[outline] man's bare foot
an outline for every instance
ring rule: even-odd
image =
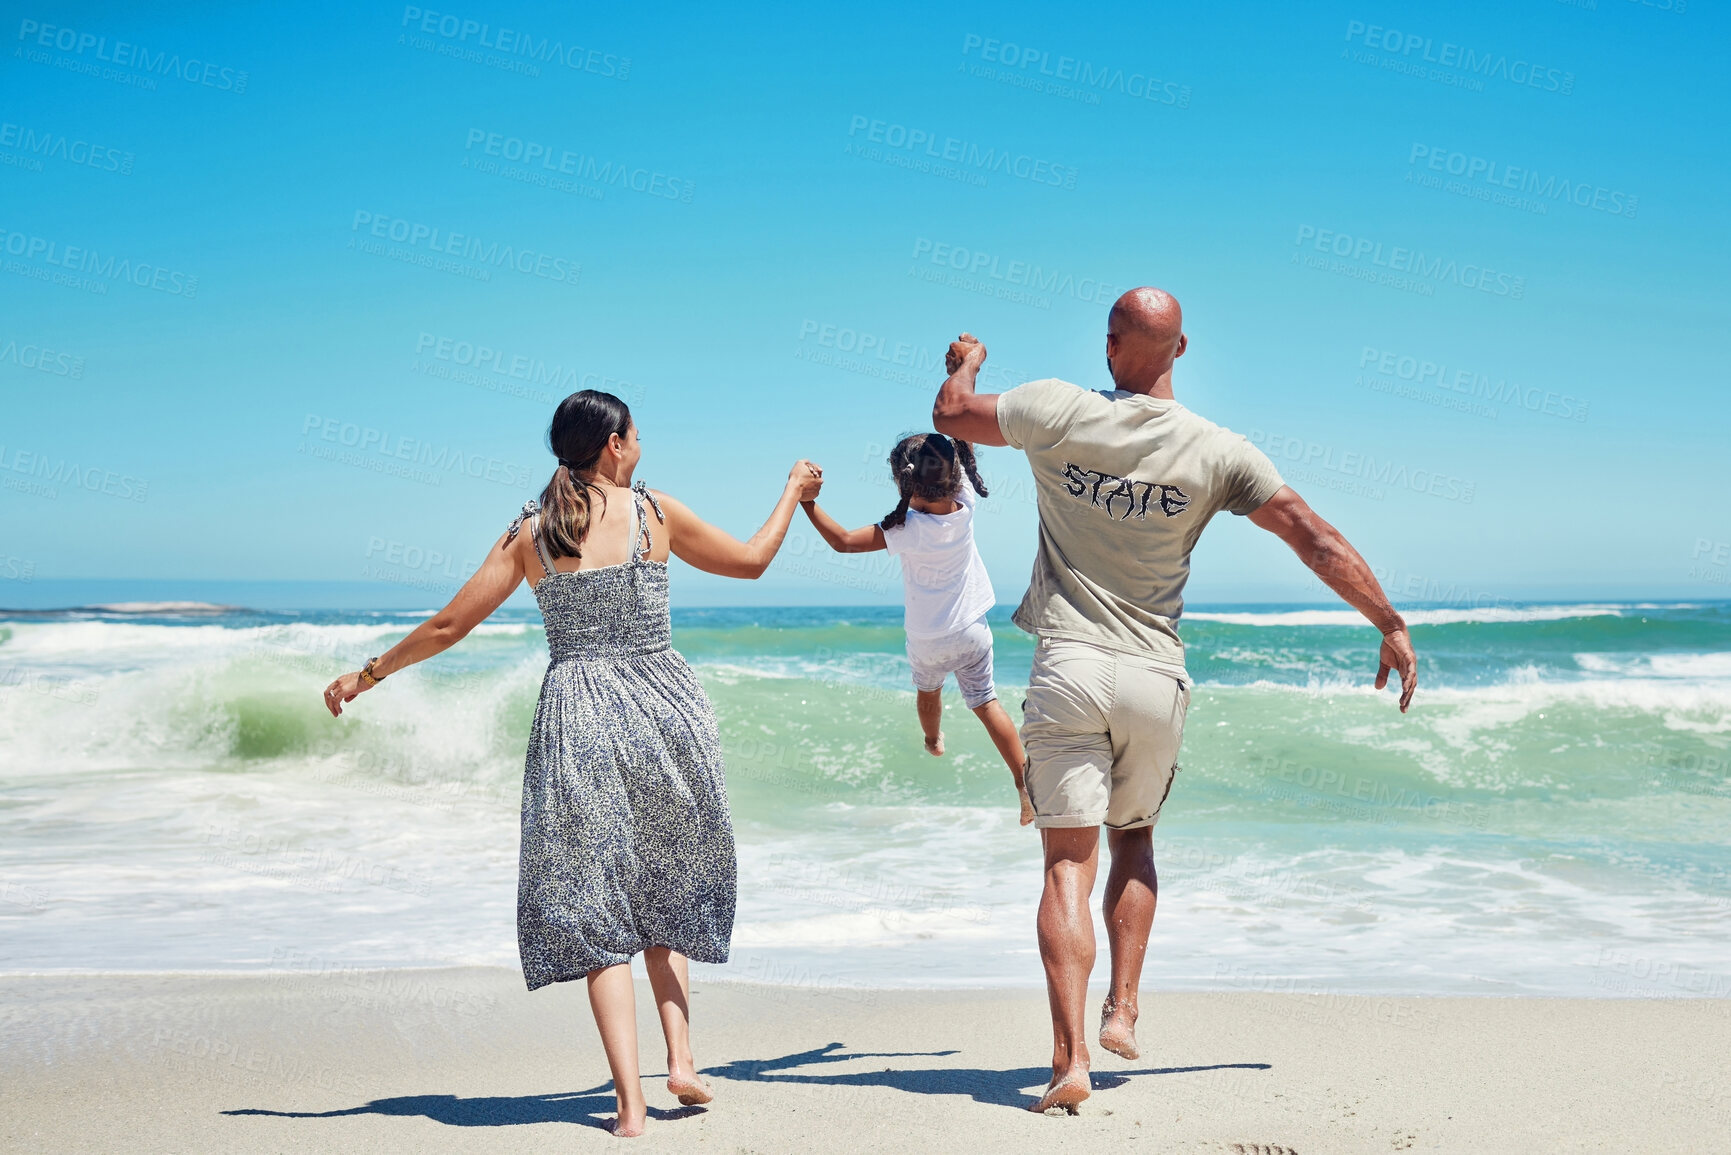
[[[941,730],[935,737],[929,737],[925,739],[925,747],[927,752],[935,756],[942,756],[944,752],[944,742]]]
[[[677,1075],[670,1075],[667,1081],[667,1090],[676,1096],[680,1104],[686,1106],[706,1104],[713,1100],[713,1092],[707,1081],[696,1075],[685,1076]]]
[[[1041,1097],[1029,1110],[1036,1113],[1043,1113],[1053,1109],[1061,1109],[1068,1114],[1076,1114],[1078,1105],[1091,1096],[1091,1089],[1088,1070],[1085,1066],[1072,1069],[1060,1078],[1055,1078]]]
[[[1119,1006],[1109,994],[1102,1006],[1101,1025],[1099,1040],[1101,1046],[1124,1059],[1133,1060],[1140,1058],[1135,1034],[1136,1013]]]
[[[1019,789],[1020,813],[1019,824],[1026,827],[1033,822],[1036,816],[1025,786]]]

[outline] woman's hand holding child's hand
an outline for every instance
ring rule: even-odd
[[[796,490],[799,501],[804,502],[816,500],[823,482],[822,467],[803,459],[794,464],[790,472],[788,482],[789,487]]]

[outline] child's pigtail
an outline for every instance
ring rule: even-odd
[[[982,498],[988,496],[988,491],[979,474],[975,455],[970,442],[957,438],[954,442],[958,457],[973,488],[977,495]]]
[[[913,458],[924,438],[909,437],[901,440],[894,448],[889,457],[889,464],[901,498],[895,508],[879,522],[881,530],[890,530],[904,525],[914,490],[916,468]]]

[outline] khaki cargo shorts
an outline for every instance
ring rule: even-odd
[[[1026,698],[1021,736],[1030,762],[1025,783],[1036,814],[1035,825],[1043,829],[1105,825],[1118,830],[1153,825],[1172,786],[1190,694],[1188,684],[1148,662],[1083,642],[1042,638],[1037,645]]]

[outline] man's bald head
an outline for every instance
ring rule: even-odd
[[[1174,296],[1156,287],[1140,287],[1128,291],[1118,298],[1110,310],[1108,321],[1107,357],[1109,369],[1119,389],[1158,396],[1171,396],[1170,376],[1173,361],[1185,351],[1187,340],[1183,333],[1181,307]]]
[[[1132,329],[1156,341],[1174,342],[1182,332],[1182,315],[1179,303],[1171,294],[1155,287],[1139,287],[1126,292],[1117,299],[1109,313],[1108,332],[1124,335]]]

